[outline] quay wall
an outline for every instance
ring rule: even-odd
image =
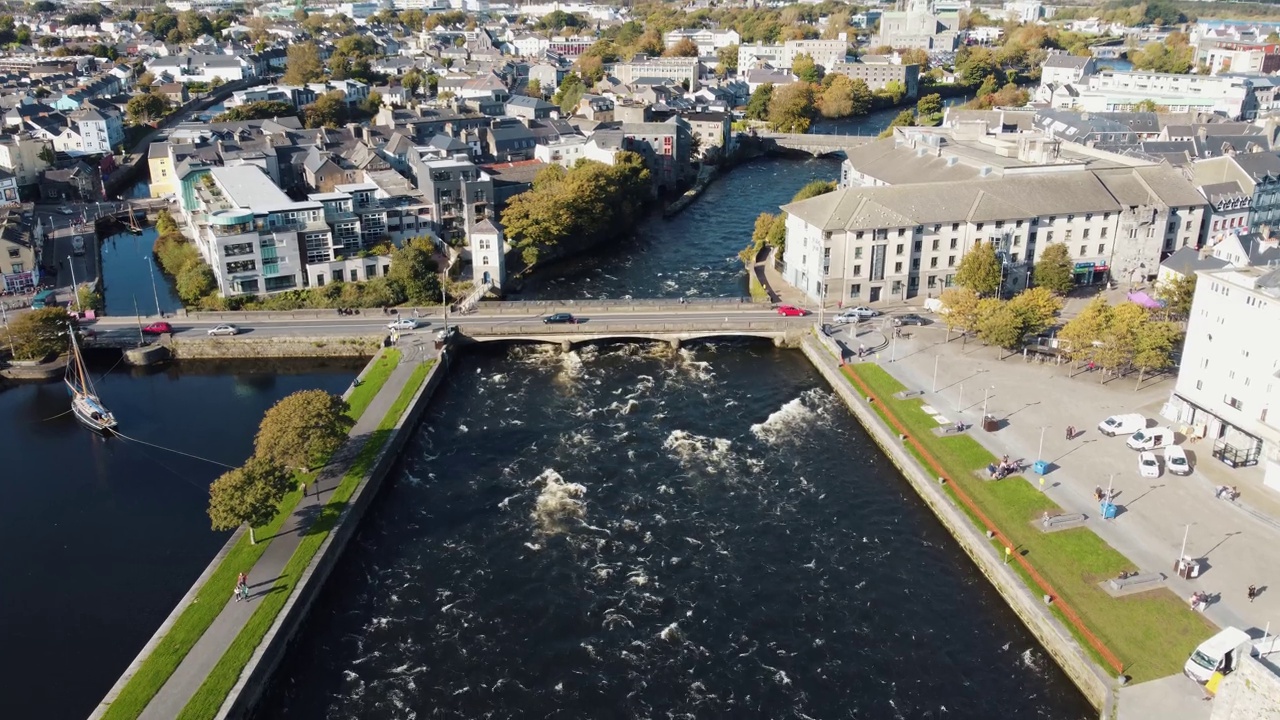
[[[368,357],[376,354],[381,345],[383,334],[337,337],[328,336],[268,337],[256,339],[250,337],[224,338],[174,339],[167,344],[174,359],[285,358],[326,357]]]
[[[447,348],[434,365],[380,452],[372,470],[359,484],[335,526],[303,573],[292,596],[286,603],[216,716],[220,720],[246,718],[268,686],[275,671],[327,580],[359,526],[365,512],[378,492],[384,479],[397,460],[429,404],[429,400],[447,375],[450,352]]]
[[[896,434],[886,425],[851,383],[844,379],[832,351],[811,335],[801,345],[802,351],[927,505],[1036,638],[1104,719],[1111,717],[1115,701],[1114,682],[1104,670],[1093,662],[1068,631],[1048,610],[1042,599],[1034,594],[1003,561],[996,548],[947,495],[935,477],[919,464]]]

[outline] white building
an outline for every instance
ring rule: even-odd
[[[1232,119],[1252,119],[1258,111],[1250,78],[1241,76],[1208,76],[1135,71],[1128,72],[1106,71],[1089,76],[1072,105],[1087,112],[1116,112],[1131,111],[1138,103],[1148,100],[1172,113],[1205,111],[1220,113]]]
[[[1069,84],[1078,85],[1086,78],[1097,71],[1096,64],[1093,58],[1073,55],[1062,53],[1058,53],[1049,56],[1042,65],[1040,87],[1052,86],[1056,87]]]
[[[672,48],[685,39],[691,40],[697,45],[700,56],[712,56],[720,49],[731,45],[740,44],[741,38],[738,32],[732,29],[722,30],[701,28],[697,29],[680,29],[669,32],[665,38],[666,48]]]
[[[1249,266],[1199,272],[1175,391],[1162,412],[1165,417],[1186,426],[1188,435],[1205,438],[1213,443],[1213,457],[1231,466],[1264,465],[1264,483],[1280,491],[1280,351],[1259,341],[1260,333],[1280,326],[1280,268]]]
[[[154,58],[146,63],[147,69],[157,78],[166,77],[183,84],[195,82],[209,83],[216,77],[226,82],[231,82],[254,76],[254,67],[248,60],[237,56],[227,55],[187,54]]]
[[[846,62],[849,46],[848,40],[842,37],[834,40],[789,40],[780,45],[767,45],[758,42],[751,45],[740,45],[738,59],[738,72],[742,73],[766,64],[773,68],[789,70],[793,67],[795,57],[802,54],[810,55],[816,64],[828,69],[839,63]]]

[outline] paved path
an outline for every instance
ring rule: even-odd
[[[337,453],[337,457],[319,475],[316,483],[308,487],[309,497],[301,500],[249,574],[250,599],[246,602],[231,601],[233,588],[228,586],[226,606],[141,714],[140,720],[172,720],[182,711],[252,615],[261,597],[270,591],[303,538],[303,531],[318,515],[317,510],[337,485],[364,442],[382,420],[406,384],[418,362],[408,348],[404,348],[404,359],[349,433],[352,439]]]
[[[1095,426],[1107,415],[1139,411],[1163,425],[1158,412],[1174,388],[1171,380],[1150,381],[1140,390],[1135,390],[1136,378],[1122,378],[1102,386],[1091,373],[1071,378],[1067,366],[1025,362],[1019,355],[1000,362],[994,349],[973,341],[944,343],[945,329],[935,326],[915,329],[911,341],[898,341],[895,363],[881,352],[881,365],[909,387],[926,391],[923,398],[933,406],[975,423],[982,414],[985,390],[989,412],[1006,423],[997,433],[974,432],[975,437],[997,455],[1008,454],[1029,463],[1038,458],[1041,428],[1045,428],[1043,458],[1058,465],[1046,475],[1046,493],[1067,511],[1086,513],[1091,528],[1144,571],[1160,571],[1169,576],[1189,525],[1186,555],[1207,560],[1207,570],[1195,581],[1171,577],[1167,585],[1182,598],[1200,589],[1212,598],[1205,616],[1220,626],[1234,625],[1260,636],[1269,621],[1280,629],[1280,519],[1270,513],[1280,507],[1280,497],[1260,484],[1258,469],[1232,470],[1213,459],[1204,445],[1189,445],[1195,471],[1186,478],[1166,474],[1155,480],[1139,478],[1135,454],[1120,439],[1101,436]],[[1106,487],[1113,474],[1122,513],[1113,521],[1102,521],[1092,496],[1095,486]],[[1214,485],[1239,484],[1244,493],[1241,505],[1214,499]],[[1253,604],[1245,596],[1250,583],[1265,589]],[[1082,436],[1069,442],[1065,439],[1065,427],[1072,424]],[[935,366],[938,392],[932,392]],[[1029,482],[1039,478],[1028,472]]]

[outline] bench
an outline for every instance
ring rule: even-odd
[[[970,429],[971,425],[966,423],[963,430],[957,430],[954,423],[948,423],[948,424],[933,428],[932,431],[934,435],[941,437],[963,433]]]
[[[924,395],[924,390],[908,390],[906,391],[902,391],[895,393],[894,397],[900,400],[904,400],[912,397]]]
[[[1162,573],[1156,572],[1141,573],[1124,578],[1112,578],[1100,583],[1104,590],[1114,597],[1124,596],[1156,589],[1162,587],[1166,578]]]
[[[1064,513],[1051,516],[1047,515],[1032,523],[1045,533],[1050,533],[1073,528],[1083,526],[1087,520],[1087,516],[1081,513]]]

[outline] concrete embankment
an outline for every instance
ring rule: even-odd
[[[1050,655],[1078,687],[1089,702],[1101,711],[1101,718],[1110,718],[1114,700],[1113,680],[1103,669],[1093,662],[1064,626],[1050,613],[1042,598],[1031,592],[1010,567],[1005,565],[997,549],[948,496],[936,477],[932,477],[912,455],[896,433],[889,428],[843,375],[833,351],[812,335],[801,344],[803,352],[928,506]]]
[[[239,336],[235,338],[215,337],[198,337],[194,339],[174,339],[167,344],[174,359],[273,358],[335,357],[367,357],[377,353],[384,335],[379,333],[374,335],[337,337],[317,336],[291,336],[254,338],[247,336]]]
[[[241,675],[217,716],[219,720],[247,717],[264,691],[293,638],[305,619],[328,577],[355,533],[366,510],[378,492],[385,477],[397,460],[425,411],[434,392],[447,375],[449,353],[447,349],[430,371],[379,453],[371,472],[361,481],[332,531],[301,576],[293,596],[288,600]]]

